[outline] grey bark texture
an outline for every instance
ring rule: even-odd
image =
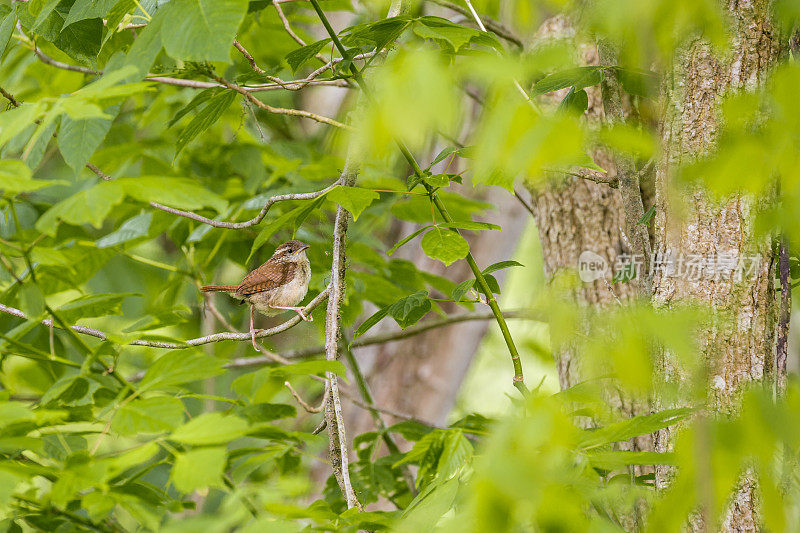
[[[529,185],[541,244],[546,278],[552,283],[560,274],[575,272],[582,252],[590,251],[600,256],[610,268],[622,254],[633,254],[637,248],[650,248],[649,240],[632,245],[624,230],[628,224],[624,199],[620,189],[586,179],[551,175],[549,182]],[[637,285],[633,283],[611,284],[611,273],[605,277],[591,282],[581,282],[564,296],[569,304],[574,304],[587,319],[593,314],[633,300],[638,293]],[[572,343],[554,343],[553,351],[561,388],[566,389],[587,378],[581,367],[580,353]],[[537,34],[536,40],[572,39],[574,32],[568,18],[561,16],[547,20]],[[627,397],[610,385],[607,391],[607,399],[625,417],[647,413],[648,406]],[[604,98],[599,87],[589,87],[587,91],[589,104],[585,117],[590,126],[596,126],[605,120]],[[603,149],[596,149],[592,154],[595,164],[606,170],[606,174],[596,173],[596,179],[607,180],[619,177],[618,168],[613,158]],[[653,451],[651,436],[643,436],[619,444],[619,450]],[[584,65],[599,65],[597,47],[588,44],[580,46],[580,62]],[[635,467],[632,473],[639,475],[651,471],[647,468]],[[625,114],[621,104],[615,107],[615,113]],[[563,91],[552,96],[557,101],[564,97]],[[630,176],[634,171],[630,161],[626,161]],[[641,239],[648,239],[646,230],[641,233]],[[638,205],[642,210],[642,198],[639,194]],[[638,177],[632,186],[638,187]]]
[[[674,257],[708,257],[723,253],[737,259],[752,258],[758,263],[751,275],[719,277],[702,270],[699,279],[656,272],[654,280],[654,305],[663,309],[682,304],[699,304],[709,310],[710,324],[699,334],[702,362],[707,371],[707,416],[728,415],[737,412],[739,395],[747,384],[760,381],[771,387],[775,381],[774,346],[777,303],[773,281],[773,266],[770,236],[758,235],[753,227],[754,215],[772,199],[735,195],[721,200],[713,198],[699,186],[676,196],[675,168],[713,150],[720,126],[718,105],[726,94],[758,87],[782,53],[778,29],[771,24],[769,0],[733,0],[725,5],[732,22],[732,50],[724,56],[715,55],[707,43],[698,39],[677,55],[672,71],[664,83],[666,110],[662,128],[663,155],[657,173],[656,187],[655,252]],[[732,497],[719,529],[727,532],[758,531],[757,492],[754,481],[746,473]],[[666,379],[687,391],[684,400],[689,402],[690,376],[667,352],[663,358],[662,370]],[[657,450],[671,450],[677,430],[672,429],[657,433]],[[713,528],[701,514],[691,520],[690,528],[697,530]],[[663,488],[669,481],[669,470],[658,468],[656,485]]]

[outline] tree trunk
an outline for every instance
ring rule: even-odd
[[[586,179],[554,175],[548,184],[529,186],[533,199],[534,214],[540,237],[546,277],[551,284],[560,274],[576,271],[583,252],[596,253],[609,268],[603,276],[592,281],[583,281],[566,296],[567,303],[578,306],[582,314],[591,314],[632,300],[637,295],[634,283],[611,284],[610,267],[616,263],[619,255],[633,253],[622,230],[626,223],[622,199],[618,189]],[[562,391],[587,378],[581,370],[580,354],[569,339],[560,340],[554,333],[559,328],[552,328],[553,352]],[[536,40],[571,39],[574,34],[568,19],[562,15],[545,21],[537,35]],[[615,387],[608,387],[606,399],[627,417],[645,413],[649,407],[624,396]],[[588,87],[589,104],[585,116],[590,126],[597,126],[605,119],[600,87]],[[597,148],[592,155],[595,163],[606,171],[606,175],[589,171],[586,175],[605,180],[616,177],[616,169],[612,158],[603,150]],[[653,451],[652,438],[644,436],[619,445],[620,449],[640,451]],[[597,47],[582,44],[580,62],[584,65],[598,65]],[[638,475],[653,470],[635,466],[634,473]],[[566,89],[552,95],[556,102],[565,96]]]
[[[656,188],[657,202],[655,253],[675,261],[701,259],[698,275],[657,268],[654,280],[654,304],[661,309],[679,304],[698,303],[709,309],[711,326],[700,334],[701,351],[707,374],[708,415],[735,413],[743,386],[755,381],[774,382],[774,336],[777,305],[773,284],[772,254],[769,237],[759,236],[753,229],[754,213],[768,199],[737,195],[715,202],[703,188],[696,187],[676,200],[674,177],[678,163],[686,163],[713,149],[719,124],[717,105],[726,93],[757,88],[781,52],[777,29],[771,25],[768,0],[726,2],[733,24],[732,51],[722,59],[715,56],[707,43],[698,40],[679,54],[670,77],[665,82],[666,115],[662,127],[663,156],[657,172]],[[723,521],[722,531],[754,531],[759,529],[754,482],[745,474]],[[692,385],[686,371],[665,353],[662,369],[667,379],[688,390]],[[720,269],[702,259],[720,259],[745,266],[754,261],[752,274],[746,271],[740,280],[735,272],[716,276],[710,269]],[[676,430],[670,429],[657,434],[657,450],[671,450]],[[658,468],[657,485],[663,487],[669,480],[668,469]],[[706,528],[701,519],[692,528]]]

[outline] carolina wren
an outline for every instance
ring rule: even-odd
[[[311,273],[309,261],[305,252],[310,246],[297,240],[290,240],[277,248],[269,260],[249,273],[238,286],[228,285],[213,285],[200,287],[200,292],[226,292],[245,303],[250,304],[250,331],[253,347],[258,351],[255,339],[254,314],[256,310],[267,316],[274,316],[286,310],[295,311],[306,322],[314,319],[301,313],[303,308],[295,306],[306,296]]]

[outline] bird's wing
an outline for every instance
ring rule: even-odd
[[[268,261],[248,274],[243,280],[236,290],[237,295],[245,296],[269,290],[280,286],[290,281],[294,274],[296,266],[294,263],[285,263],[281,264]]]

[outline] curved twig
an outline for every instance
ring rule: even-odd
[[[241,222],[234,222],[216,221],[189,211],[185,211],[165,206],[156,202],[150,202],[151,206],[169,213],[181,216],[219,228],[232,229],[242,229],[256,225],[261,222],[273,204],[280,202],[292,200],[308,200],[318,198],[339,185],[341,180],[337,179],[334,183],[321,190],[307,193],[294,193],[271,196],[262,208],[258,215],[249,220]]]
[[[353,128],[335,120],[318,114],[303,110],[273,107],[256,98],[251,92],[238,85],[232,83],[219,76],[213,76],[216,81],[224,86],[241,94],[250,102],[261,109],[271,113],[306,118],[342,129],[353,130]]]
[[[327,401],[329,393],[329,389],[327,381],[325,383],[325,387],[323,397],[320,405],[316,407],[312,406],[305,402],[296,390],[292,386],[289,381],[285,381],[284,384],[289,390],[291,394],[304,410],[310,413],[314,414],[322,412]]]
[[[308,86],[323,86],[350,87],[347,81],[342,79],[330,80],[316,80],[315,78],[343,59],[335,58],[318,69],[306,78],[286,81],[273,76],[266,76],[274,83],[239,86],[245,91],[253,93],[284,89],[296,91]],[[221,83],[161,76],[156,74],[147,74],[144,80],[168,85],[198,89],[206,89],[225,86]],[[41,51],[38,47],[34,47],[33,51],[42,62],[56,68],[91,75],[102,76],[104,72],[86,67],[64,63],[53,58]],[[370,57],[375,53],[366,53],[355,57],[354,59],[364,59]]]
[[[250,341],[251,337],[249,333],[222,332],[191,339],[179,343],[143,340],[139,339],[131,341],[128,345],[168,349],[184,349],[211,343],[229,340],[236,341]],[[291,328],[303,320],[296,314],[290,319],[274,327],[260,331],[255,334],[256,338],[261,338],[275,335]],[[108,334],[90,327],[74,325],[69,327],[74,332],[104,340],[109,340]],[[330,290],[330,285],[312,300],[303,310],[306,315],[318,306],[328,297]],[[0,303],[0,311],[24,319],[30,319],[23,311]],[[53,323],[51,319],[44,319],[41,323],[49,328]]]

